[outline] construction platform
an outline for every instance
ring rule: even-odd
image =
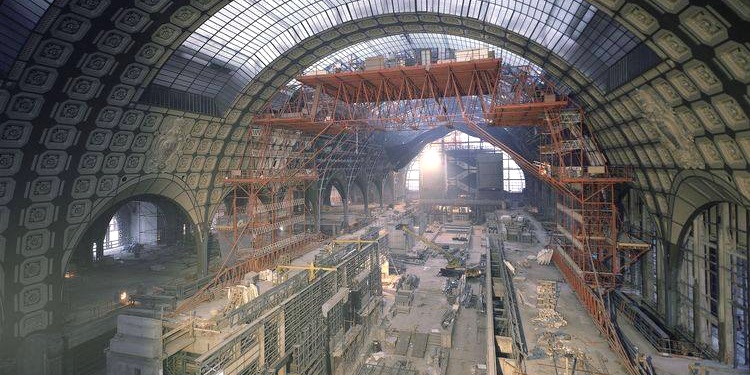
[[[264,368],[286,368],[290,373],[301,372],[319,373],[325,366],[331,368],[333,374],[343,374],[356,367],[366,340],[381,313],[381,284],[380,249],[387,247],[387,235],[378,228],[386,218],[381,217],[357,231],[334,239],[329,244],[322,244],[287,265],[257,273],[248,273],[234,284],[213,291],[210,298],[191,305],[186,311],[174,311],[164,306],[134,306],[118,318],[117,333],[110,343],[107,359],[108,374],[132,373],[136,368],[148,373],[208,375],[220,368],[225,375],[255,373]]]
[[[535,258],[548,242],[547,232],[537,220],[526,212],[501,210],[498,215],[524,215],[538,241],[533,243],[505,242],[505,259],[513,270],[513,284],[529,356],[525,360],[525,373],[539,375],[569,374],[573,366],[578,370],[574,373],[619,375],[627,373],[618,356],[612,351],[575,294],[553,263],[539,265]],[[683,357],[661,354],[624,318],[618,318],[617,323],[625,336],[652,364],[657,374],[672,375],[690,374],[690,368],[698,362],[712,374],[732,375],[740,374],[742,370],[733,369],[726,365],[693,357]]]
[[[400,276],[396,275],[392,284],[387,283],[388,279],[384,279],[385,320],[375,332],[375,339],[382,345],[382,351],[374,353],[368,360],[371,372],[379,366],[385,367],[383,374],[404,374],[410,371],[421,374],[482,374],[486,369],[485,327],[481,305],[484,288],[479,279],[470,280],[440,276],[438,274],[448,263],[441,254],[433,254],[422,264],[409,264]],[[462,233],[468,237],[466,264],[478,264],[483,252],[481,228],[464,227]],[[440,231],[424,234],[429,238],[438,238],[442,235],[456,236],[456,231]],[[412,252],[422,251],[423,244],[417,242]],[[446,293],[447,288],[452,292]]]

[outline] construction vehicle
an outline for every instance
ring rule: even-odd
[[[425,237],[415,232],[411,229],[405,224],[398,224],[396,227],[397,230],[401,230],[417,239],[429,248],[434,250],[443,255],[446,259],[448,263],[446,267],[450,269],[454,269],[462,267],[462,262],[460,258],[451,253],[447,246],[441,246],[431,241]]]

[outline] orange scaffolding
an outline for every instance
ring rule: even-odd
[[[307,234],[307,222],[305,206],[305,192],[308,183],[317,180],[318,174],[312,169],[294,176],[265,176],[259,173],[249,173],[237,170],[224,179],[225,184],[231,185],[231,194],[232,208],[230,214],[232,220],[226,225],[216,225],[215,229],[228,239],[227,244],[239,243],[235,252],[236,257],[244,259],[249,272],[270,268],[282,257],[291,257],[304,247],[310,238]]]
[[[303,85],[280,100],[283,104],[270,108],[258,118],[260,123],[308,132],[327,128],[339,131],[389,131],[429,129],[438,126],[451,126],[460,121],[486,141],[507,153],[527,172],[552,186],[557,193],[557,229],[560,234],[554,260],[599,328],[631,374],[645,373],[641,364],[625,350],[617,330],[610,318],[603,296],[620,285],[623,266],[633,262],[644,253],[644,249],[618,245],[618,229],[615,190],[617,185],[631,181],[629,170],[605,165],[592,136],[585,134],[583,111],[565,96],[557,94],[554,84],[528,67],[506,68],[498,58],[408,67],[400,67],[319,75],[307,75],[296,78]],[[513,127],[538,127],[540,147],[539,161],[531,162],[488,132],[480,123],[490,126]]]
[[[450,126],[461,117],[462,109],[457,107],[467,103],[454,100],[461,97],[492,98],[489,102],[485,100],[474,100],[473,104],[488,112],[497,93],[502,92],[501,62],[498,58],[471,61],[435,64],[423,66],[399,67],[321,75],[304,75],[296,78],[303,85],[293,92],[282,92],[273,101],[281,104],[270,106],[255,119],[255,123],[306,132],[317,132],[324,128],[331,132],[348,131],[390,131],[430,129],[439,126]]]
[[[260,124],[281,127],[305,132],[316,131],[358,132],[411,130],[453,125],[459,120],[490,143],[508,153],[525,170],[558,190],[558,227],[564,238],[560,246],[571,255],[583,272],[581,276],[593,287],[609,290],[616,287],[624,264],[632,263],[643,252],[629,247],[619,247],[617,241],[617,215],[614,190],[617,185],[631,180],[628,169],[608,167],[598,158],[589,157],[591,153],[600,153],[592,136],[584,134],[584,113],[567,96],[558,94],[553,83],[529,67],[503,67],[501,59],[481,59],[476,60],[325,74],[302,75],[295,79],[303,85],[292,92],[281,93],[271,102],[282,104],[269,105],[255,121]],[[539,161],[531,162],[485,130],[480,123],[490,126],[515,127],[537,127],[540,136]],[[593,273],[602,276],[596,281]]]
[[[287,263],[310,248],[314,244],[323,239],[319,233],[308,230],[307,222],[305,192],[310,184],[318,180],[318,167],[328,159],[318,160],[320,152],[336,143],[341,132],[331,134],[329,126],[322,129],[313,136],[297,137],[296,151],[290,152],[281,145],[291,141],[289,137],[273,140],[273,127],[268,125],[249,126],[246,142],[238,168],[228,171],[223,182],[231,188],[231,204],[227,214],[213,225],[219,237],[219,241],[226,251],[222,250],[222,264],[212,279],[192,296],[184,301],[175,309],[175,313],[182,313],[213,297],[225,287],[236,284],[249,272],[271,268],[281,263]],[[319,140],[319,147],[314,147]]]

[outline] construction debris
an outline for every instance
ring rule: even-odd
[[[542,248],[544,249],[540,250],[536,256],[537,263],[540,265],[549,265],[551,261],[553,253],[553,249],[549,248]]]
[[[533,323],[549,329],[558,329],[567,325],[567,321],[556,311],[556,307],[558,296],[557,283],[553,281],[542,280],[537,287],[537,300],[538,316],[532,319]]]
[[[558,312],[553,309],[547,309],[543,308],[539,310],[538,316],[532,319],[532,322],[542,327],[550,329],[557,329],[566,326],[567,322]]]
[[[444,329],[449,327],[453,322],[455,318],[457,309],[457,306],[452,306],[446,310],[443,316],[442,321],[442,326]]]
[[[542,309],[555,309],[558,297],[557,282],[553,281],[544,280],[540,280],[537,289],[537,308]]]
[[[569,346],[571,337],[567,334],[559,332],[546,331],[541,334],[537,340],[536,347],[531,351],[535,356],[539,355],[538,359],[544,357],[545,355],[551,357],[555,355],[559,355],[568,353],[571,350]]]
[[[608,374],[605,363],[600,360],[599,366],[594,366],[594,359],[589,356],[583,349],[571,344],[571,335],[560,332],[545,331],[537,340],[536,346],[530,351],[529,360],[533,360],[548,357],[553,358],[553,362],[559,364],[563,368],[571,369],[575,374],[578,369],[583,373],[604,374]]]

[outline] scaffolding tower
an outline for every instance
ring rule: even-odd
[[[318,75],[307,75],[296,78],[302,85],[278,111],[265,113],[263,119],[266,123],[308,132],[326,128],[342,131],[383,131],[422,130],[462,123],[489,143],[507,153],[527,172],[553,187],[557,194],[557,213],[558,247],[553,258],[600,329],[631,374],[642,374],[648,371],[624,345],[605,302],[606,295],[620,286],[623,267],[637,260],[645,251],[618,245],[618,230],[615,188],[631,180],[628,169],[608,166],[594,139],[585,130],[583,111],[565,95],[559,95],[553,82],[530,67],[503,67],[501,59],[481,59],[407,67],[399,67]],[[539,159],[532,162],[492,135],[485,127],[536,127],[539,135]]]

